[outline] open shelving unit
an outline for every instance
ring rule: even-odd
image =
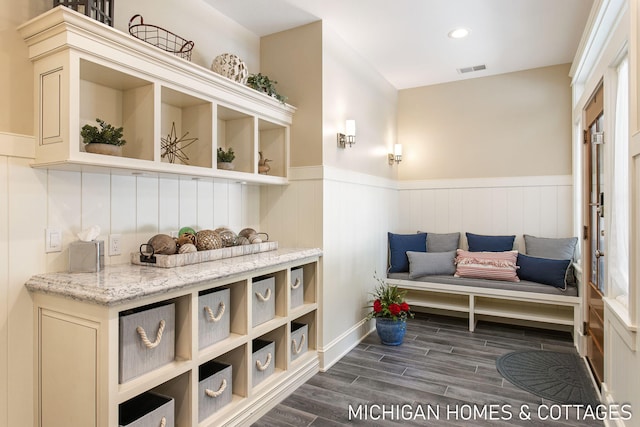
[[[34,65],[35,109],[38,114],[35,131],[37,143],[34,167],[65,170],[83,170],[129,174],[192,176],[207,178],[225,178],[239,181],[278,185],[288,183],[290,128],[295,108],[160,49],[63,6],[59,6],[20,26],[19,30],[29,48],[29,56]],[[96,125],[97,117],[117,127],[123,126],[126,143],[121,157],[86,152],[79,132],[85,124]],[[235,153],[234,170],[217,169],[217,150],[233,148]],[[193,142],[184,141],[174,144],[186,160],[174,159],[173,163],[163,148],[162,139],[181,140],[184,135],[186,139],[198,138]],[[258,173],[259,152],[271,160],[268,174]]]

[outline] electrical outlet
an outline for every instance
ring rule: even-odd
[[[121,235],[119,234],[111,234],[109,237],[109,255],[112,256],[121,255]]]
[[[60,252],[62,251],[62,232],[60,228],[54,227],[48,227],[45,231],[45,253]]]

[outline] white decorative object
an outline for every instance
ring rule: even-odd
[[[244,85],[247,81],[248,77],[248,70],[245,63],[236,55],[228,53],[220,54],[212,61],[211,70],[225,77]]]

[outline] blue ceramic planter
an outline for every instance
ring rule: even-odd
[[[376,330],[383,344],[396,346],[402,344],[406,331],[406,320],[394,320],[386,318],[376,318]]]

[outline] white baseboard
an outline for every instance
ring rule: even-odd
[[[334,364],[340,360],[345,355],[354,348],[369,334],[374,330],[370,322],[365,319],[363,319],[351,328],[332,341],[332,342],[318,350],[320,358],[320,371],[325,372]]]
[[[254,395],[247,404],[246,410],[241,411],[237,416],[223,423],[224,426],[247,426],[252,424],[262,417],[312,377],[319,371],[318,361],[315,358],[276,387],[258,395]]]
[[[606,383],[603,382],[601,386],[601,398],[602,402],[606,405],[614,405],[618,404],[608,388]],[[631,424],[633,418],[629,419],[629,424],[623,420],[618,418],[616,419],[605,419],[604,423],[606,427],[631,427],[636,424]]]

